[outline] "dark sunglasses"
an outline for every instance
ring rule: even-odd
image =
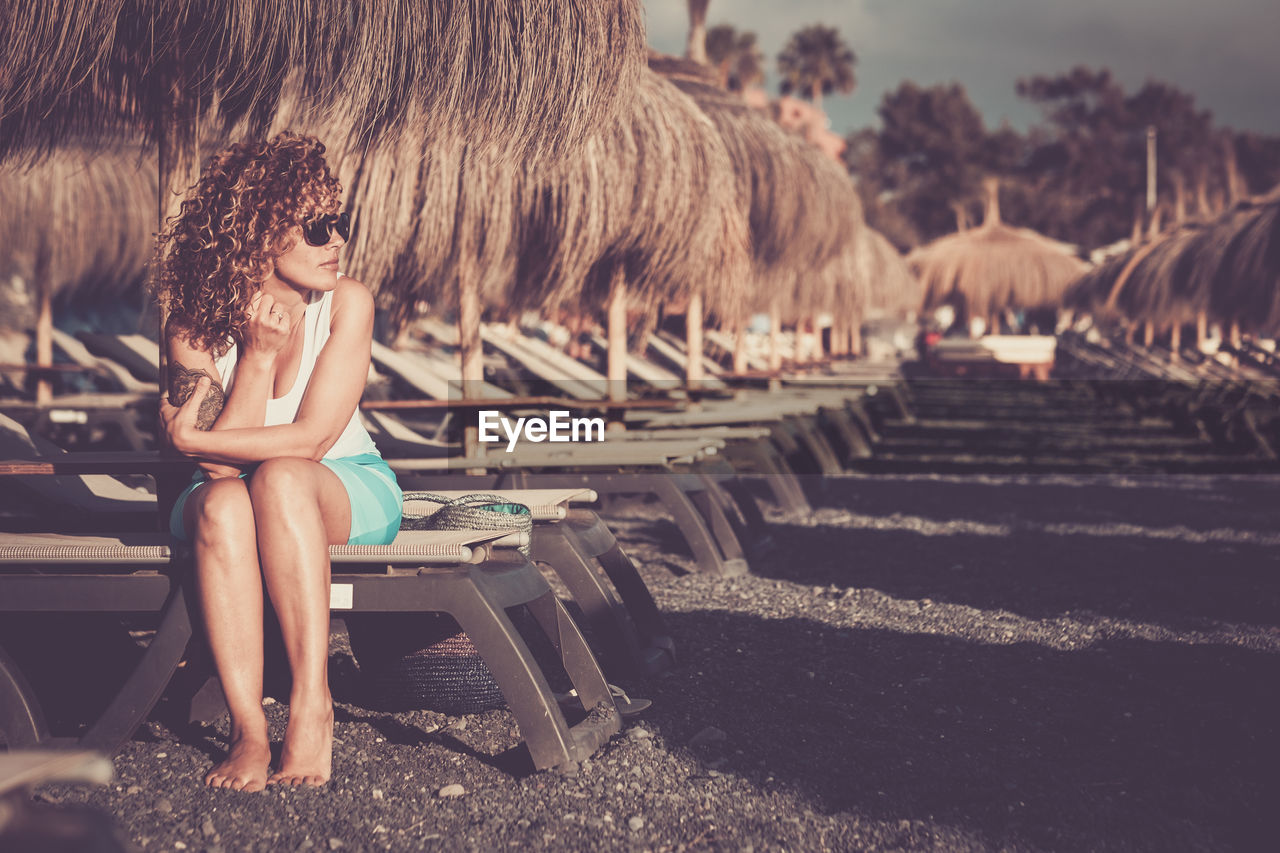
[[[332,232],[336,230],[339,236],[345,241],[349,239],[350,231],[350,216],[348,212],[343,212],[339,214],[321,216],[306,220],[301,225],[304,239],[309,246],[320,247],[327,245],[330,240]]]

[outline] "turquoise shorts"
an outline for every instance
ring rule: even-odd
[[[334,459],[324,458],[319,461],[336,474],[345,488],[351,505],[351,527],[347,545],[383,545],[391,543],[398,532],[403,508],[403,497],[393,472],[378,453],[368,453]],[[181,494],[174,505],[170,519],[170,533],[180,540],[190,541],[184,528],[183,516],[185,504],[190,495],[210,480],[199,474]],[[247,472],[240,477],[250,476],[252,472]]]

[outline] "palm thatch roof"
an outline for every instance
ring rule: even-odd
[[[859,244],[856,257],[859,277],[864,283],[866,293],[864,306],[866,310],[902,315],[921,310],[923,290],[919,282],[912,273],[905,259],[897,249],[883,234],[868,226],[859,233]]]
[[[1076,256],[1075,247],[1055,241],[1030,229],[1007,226],[1000,221],[994,185],[989,185],[987,217],[981,226],[940,238],[911,252],[906,260],[923,285],[925,310],[945,304],[962,303],[971,316],[992,316],[1007,307],[1026,308],[1060,304],[1067,287],[1087,270],[1087,264]]]
[[[644,33],[639,0],[538,0],[374,0],[356,5],[342,0],[313,0],[303,8],[286,0],[52,0],[6,5],[0,16],[0,156],[66,140],[140,131],[178,151],[192,151],[200,136],[243,120],[260,133],[275,112],[288,79],[303,88],[308,107],[338,115],[352,131],[351,143],[377,141],[403,128],[436,140],[454,138],[516,158],[564,155],[614,113],[632,89],[642,64]]]
[[[140,292],[153,247],[156,182],[154,157],[135,147],[120,146],[107,150],[59,149],[37,164],[0,166],[0,198],[5,199],[0,215],[0,280],[21,279],[25,287],[61,300],[86,295],[101,299]]]
[[[853,239],[862,222],[861,210],[847,172],[802,140],[792,136],[762,113],[749,107],[740,95],[719,88],[714,70],[691,61],[650,53],[649,64],[692,98],[714,123],[729,154],[737,180],[739,203],[747,210],[753,249],[753,285],[748,307],[756,309],[772,304],[809,307],[809,303],[820,302],[822,271],[839,257],[847,241]]]
[[[729,156],[713,124],[692,101],[658,74],[645,70],[630,109],[588,142],[580,158],[557,168],[526,172],[523,177],[518,286],[509,296],[512,303],[526,306],[584,301],[598,306],[609,296],[616,275],[624,276],[630,297],[654,308],[662,298],[701,293],[709,309],[727,315],[740,311],[747,271],[749,239],[744,211],[739,207]]]
[[[1213,222],[1186,222],[1111,260],[1073,284],[1065,300],[1071,307],[1104,315],[1111,313],[1161,326],[1189,323],[1200,314],[1215,321],[1238,324],[1242,329],[1270,333],[1280,328],[1280,198],[1242,201]]]

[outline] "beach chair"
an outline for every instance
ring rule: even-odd
[[[463,488],[473,492],[497,489],[582,488],[601,494],[650,495],[658,499],[676,524],[701,571],[724,576],[745,573],[749,566],[731,515],[737,508],[714,480],[720,469],[703,472],[679,470],[686,465],[707,464],[708,452],[714,453],[721,443],[704,439],[612,447],[606,442],[587,452],[588,445],[573,445],[571,449],[511,454],[499,453],[467,458],[448,455],[449,447],[422,437],[409,427],[369,402],[363,411],[371,434],[404,487],[418,489]]]
[[[30,794],[38,786],[48,784],[79,784],[108,785],[115,779],[114,768],[109,758],[96,752],[77,750],[13,750],[0,753],[0,851],[93,851],[97,853],[126,853],[134,848],[125,842],[106,814],[80,806],[33,806]]]
[[[588,488],[548,490],[506,490],[499,492],[506,500],[530,506],[535,524],[533,556],[551,567],[566,585],[603,648],[611,672],[636,677],[663,671],[675,662],[674,643],[652,598],[629,558],[622,552],[611,532],[592,511],[570,503],[594,503],[599,497]],[[106,474],[47,476],[43,475],[10,476],[6,483],[23,491],[18,499],[29,512],[7,520],[9,529],[27,529],[58,512],[61,530],[74,526],[89,529],[144,531],[156,529],[158,505],[155,496],[143,487],[131,487]],[[52,458],[69,459],[67,454],[46,442],[30,436],[16,423],[0,415],[0,458],[38,462]],[[417,501],[405,511],[421,515],[430,507]],[[437,491],[444,497],[460,497],[467,492]],[[153,454],[135,457],[143,467]]]
[[[584,759],[620,729],[620,719],[604,677],[582,635],[537,568],[513,548],[529,543],[502,531],[404,531],[390,546],[332,546],[331,610],[336,613],[442,612],[450,614],[471,638],[492,673],[516,719],[535,768],[543,769]],[[130,736],[154,706],[187,653],[192,634],[190,556],[161,533],[117,534],[11,533],[0,536],[0,614],[64,612],[145,614],[156,619],[156,632],[129,677],[104,710],[74,742],[83,747],[112,751]],[[38,698],[11,657],[0,650],[0,732],[10,748],[53,744]],[[524,607],[552,645],[580,700],[575,723],[570,721],[526,643],[506,611]],[[4,462],[0,476],[121,472],[100,453],[91,461]],[[196,697],[211,695],[206,687]]]
[[[435,400],[439,405],[424,401],[367,401],[362,404],[366,425],[398,476],[407,476],[414,488],[431,489],[443,482],[437,478],[449,473],[455,482],[470,483],[477,489],[497,486],[520,488],[590,487],[600,493],[655,495],[668,510],[703,570],[725,576],[747,571],[746,555],[735,527],[740,530],[749,526],[716,479],[725,477],[725,468],[710,461],[726,445],[723,439],[685,435],[675,440],[648,440],[643,442],[607,440],[601,444],[522,445],[518,453],[495,453],[464,458],[453,455],[451,445],[418,432],[418,428],[399,419],[418,406],[424,411],[438,410],[439,406],[471,408],[482,401],[441,398],[432,395],[449,392],[446,380],[411,352],[388,358],[387,348],[375,347],[373,357],[378,369]],[[700,466],[710,469],[706,474],[678,469]],[[463,471],[484,471],[459,481]],[[512,396],[494,400],[494,408]],[[566,407],[576,405],[568,400],[558,401]]]

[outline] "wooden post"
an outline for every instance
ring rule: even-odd
[[[1238,320],[1233,320],[1230,325],[1229,334],[1229,340],[1232,348],[1238,350],[1242,343],[1240,327]]]
[[[747,340],[748,319],[744,316],[738,323],[735,332],[735,344],[733,356],[733,371],[738,374],[745,373],[749,366]]]
[[[37,260],[35,278],[38,297],[38,312],[36,320],[35,335],[36,365],[40,367],[51,367],[53,363],[51,292],[50,269],[51,265],[48,261],[48,253],[41,251],[43,262]],[[49,374],[42,373],[37,376],[36,389],[36,402],[38,406],[48,406],[52,401],[52,383]]]
[[[701,293],[696,291],[690,295],[686,318],[686,334],[687,354],[686,379],[689,386],[695,389],[703,380],[703,298]]]
[[[856,316],[848,325],[848,352],[854,359],[862,357],[863,353],[863,344],[861,336],[861,325],[859,320]]]
[[[460,252],[456,270],[456,280],[458,303],[458,321],[459,349],[463,399],[475,399],[481,395],[481,385],[484,379],[483,364],[483,346],[481,332],[482,309],[479,290],[478,271],[471,252]],[[464,456],[470,457],[484,452],[478,436],[478,425],[468,423],[463,428],[463,446]]]
[[[1207,314],[1203,309],[1197,313],[1196,322],[1196,349],[1203,352],[1205,344],[1207,340]]]
[[[771,305],[769,314],[770,324],[770,336],[769,369],[773,371],[780,371],[782,366],[781,339],[782,334],[780,313],[776,305]]]
[[[1154,324],[1149,320],[1144,322],[1143,331],[1143,346],[1149,350],[1152,346],[1154,341],[1155,333]]]
[[[1170,340],[1171,360],[1175,361],[1180,360],[1181,336],[1181,323],[1174,322],[1170,331]]]
[[[812,361],[817,362],[822,360],[826,356],[826,351],[823,342],[822,332],[817,312],[810,319],[813,338]]]
[[[624,270],[619,267],[613,275],[608,312],[607,376],[609,388],[609,400],[614,401],[622,401],[626,399],[627,310],[627,288]]]

